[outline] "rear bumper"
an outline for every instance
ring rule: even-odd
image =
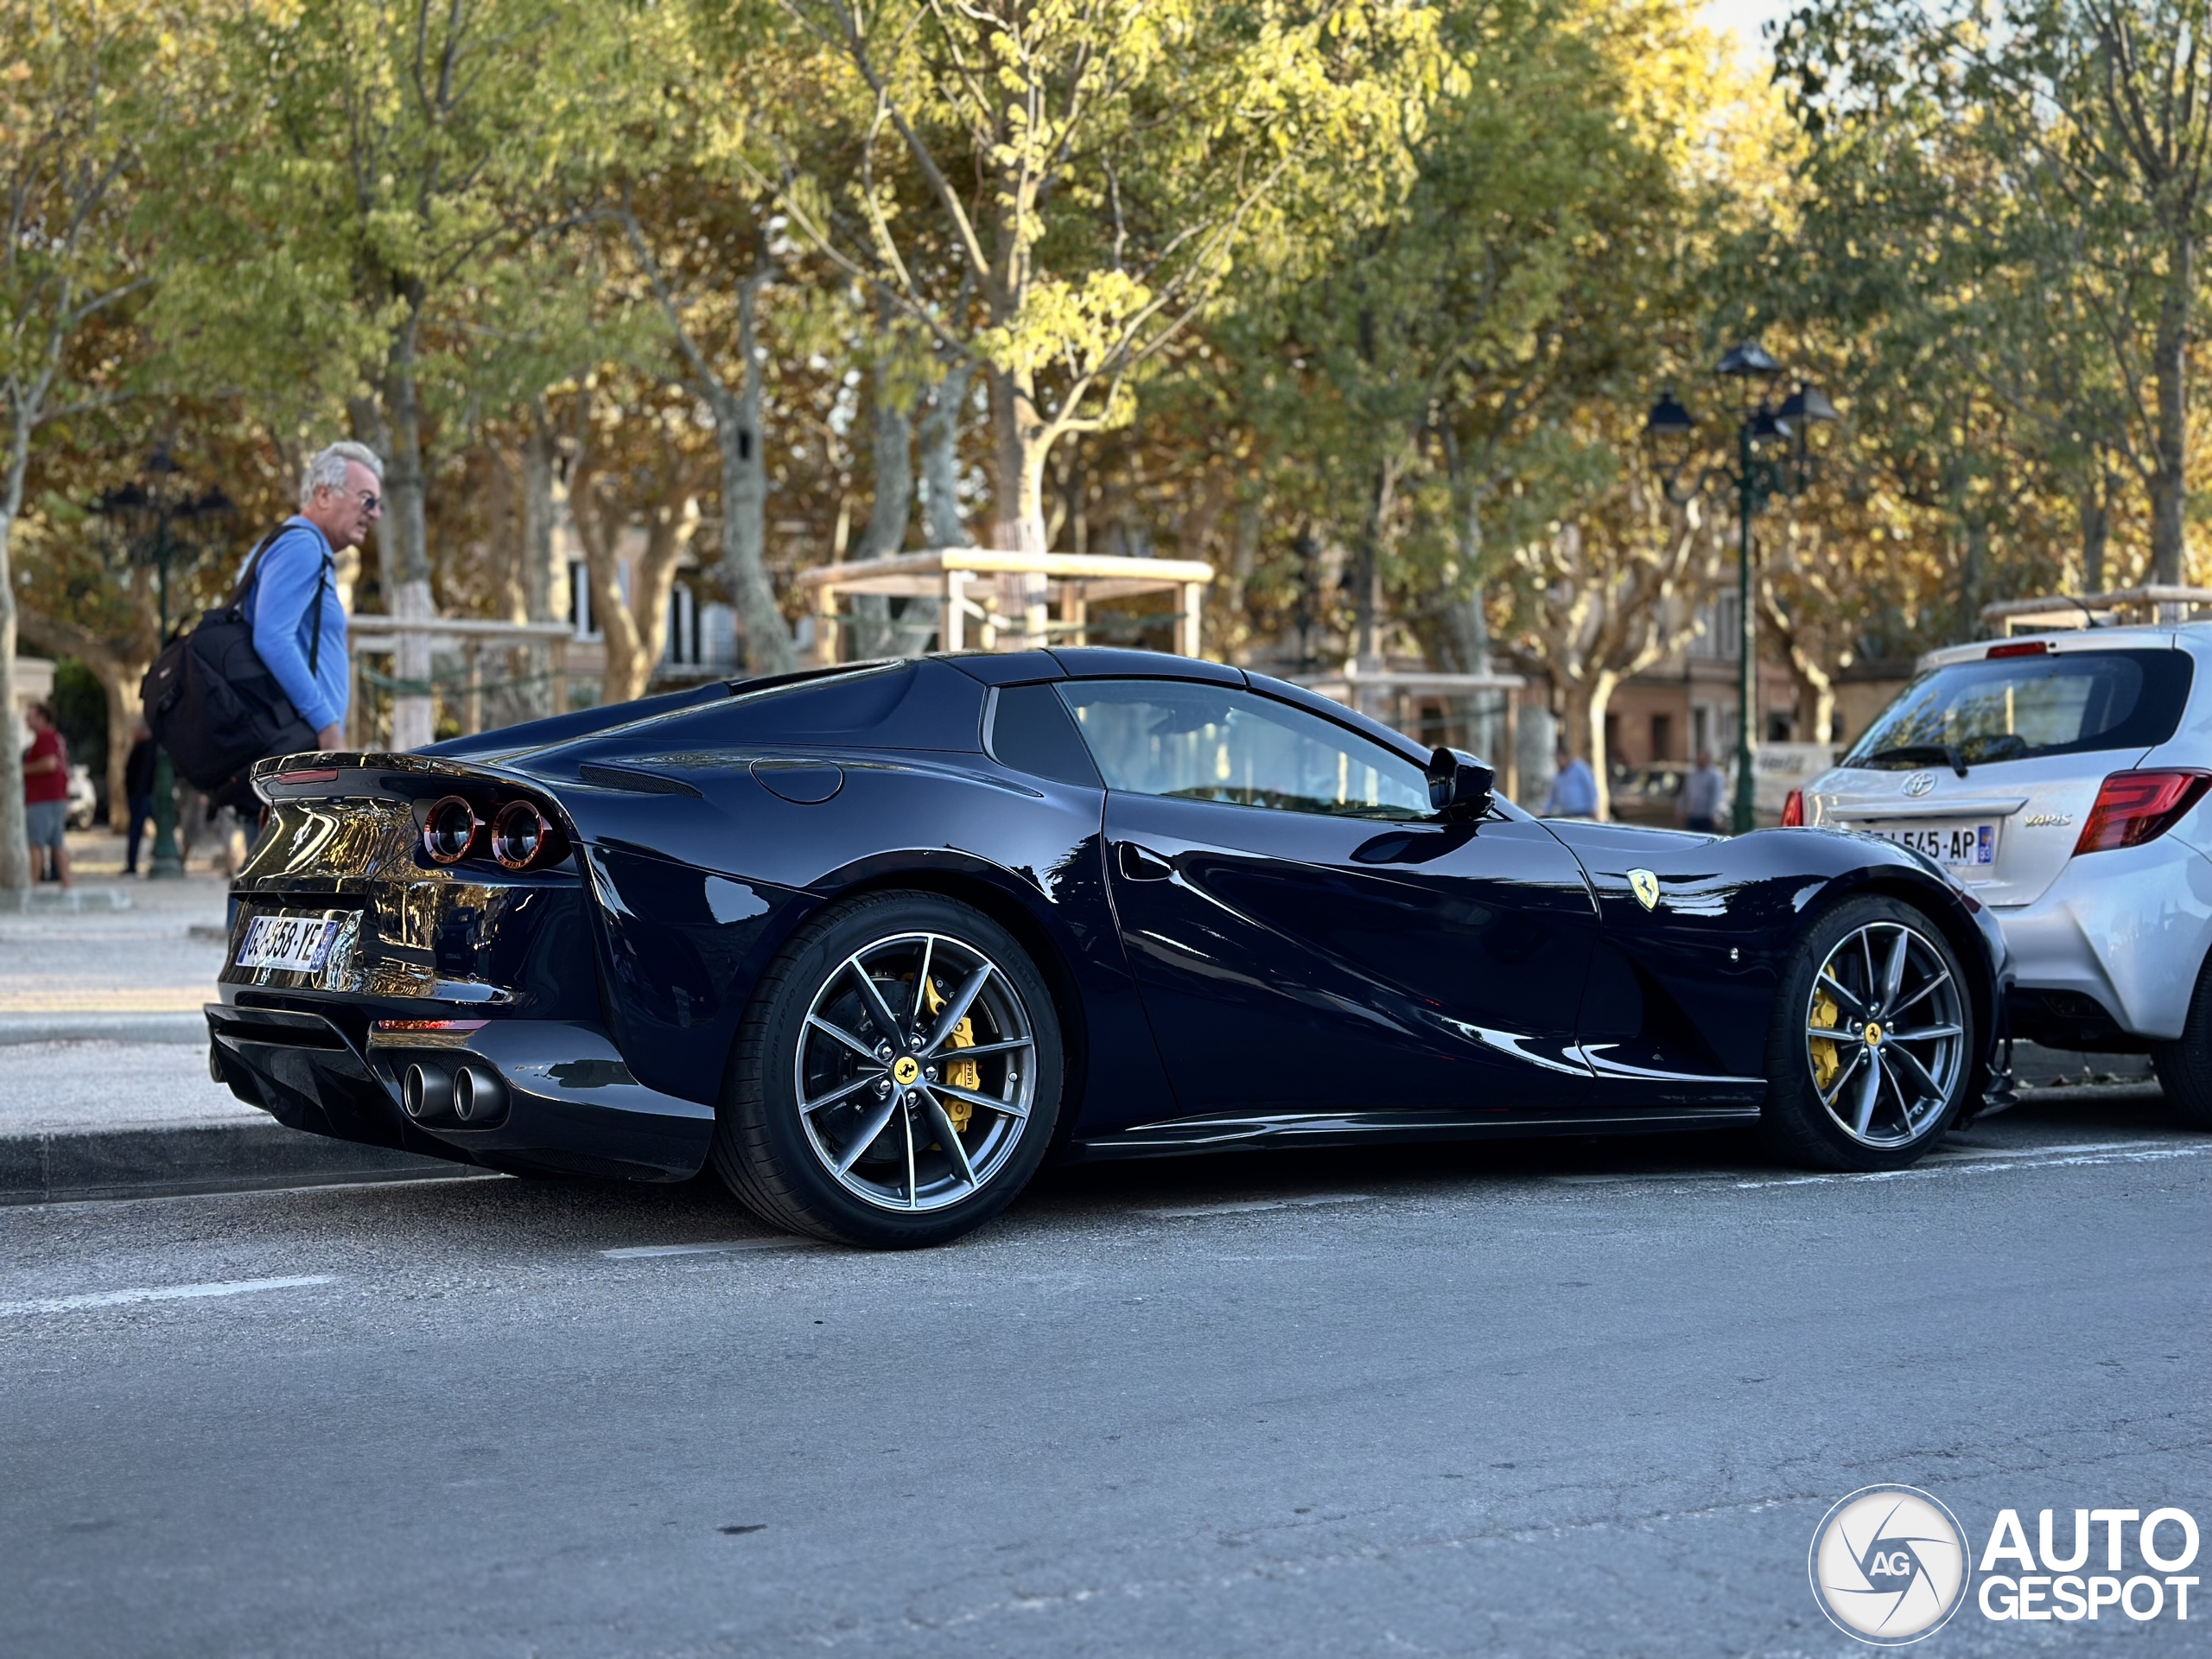
[[[2019,1013],[2024,1016],[2039,1003],[2036,993],[2056,993],[2048,1004],[2062,1013],[2075,1007],[2069,999],[2084,996],[2108,1015],[2118,1037],[2161,1042],[2179,1038],[2196,980],[2212,944],[2212,861],[2177,838],[2169,836],[2139,847],[2097,853],[2072,860],[2036,902],[1993,910],[2010,948]],[[2097,1024],[2093,1019],[2081,1021],[2085,1033]]]
[[[295,1128],[495,1168],[570,1173],[656,1181],[689,1179],[705,1162],[715,1122],[713,1107],[664,1094],[636,1082],[605,1032],[583,1022],[493,1019],[474,1029],[389,1031],[370,1027],[365,1043],[359,1042],[336,1020],[304,1006],[261,1005],[213,1003],[205,1007],[216,1065],[234,1092]],[[401,1106],[403,1082],[410,1065],[446,1083],[464,1065],[493,1083],[483,1094],[497,1104],[464,1124],[446,1110],[411,1120]]]

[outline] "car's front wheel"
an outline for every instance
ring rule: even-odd
[[[1958,960],[1942,932],[1923,912],[1898,900],[1869,896],[1844,901],[1816,919],[1793,957],[1772,1014],[1768,1050],[1769,1092],[1761,1126],[1770,1148],[1792,1161],[1839,1171],[1885,1171],[1908,1167],[1927,1151],[1959,1113],[1974,1068],[1974,1009]]]
[[[1001,1211],[1031,1179],[1051,1142],[1061,1094],[1062,1053],[1056,1011],[1042,976],[1020,944],[1001,925],[970,906],[934,893],[876,893],[835,906],[802,927],[763,978],[741,1029],[713,1148],[715,1166],[741,1202],[771,1224],[839,1242],[885,1249],[931,1245],[957,1237]]]
[[[2153,1065],[2169,1105],[2182,1122],[2192,1128],[2212,1129],[2212,963],[2208,963],[2199,974],[2190,1002],[2181,1038],[2176,1041],[2158,1046],[2152,1050]]]

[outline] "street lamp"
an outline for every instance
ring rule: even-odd
[[[1777,408],[1762,389],[1783,372],[1781,365],[1756,341],[1744,341],[1727,351],[1715,367],[1719,374],[1762,390],[1746,394],[1747,407],[1738,423],[1735,463],[1707,466],[1686,488],[1681,484],[1696,449],[1696,422],[1669,388],[1646,416],[1645,436],[1669,499],[1683,505],[1711,486],[1724,483],[1737,493],[1739,531],[1738,700],[1736,784],[1731,829],[1739,835],[1754,827],[1753,722],[1756,697],[1756,622],[1751,595],[1752,521],[1776,494],[1796,496],[1808,485],[1816,466],[1808,442],[1810,427],[1840,418],[1825,393],[1802,382]]]
[[[188,496],[176,480],[181,470],[163,445],[156,447],[146,463],[144,482],[135,481],[103,494],[91,509],[119,526],[134,563],[151,565],[156,571],[160,642],[168,639],[170,612],[169,579],[171,563],[179,551],[195,550],[171,536],[173,525],[207,519],[231,512],[233,503],[218,488]],[[156,832],[148,868],[149,878],[179,878],[185,874],[184,863],[175,841],[175,766],[166,749],[156,746],[154,785]]]

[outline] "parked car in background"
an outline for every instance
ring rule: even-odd
[[[2079,1052],[2149,1053],[2174,1108],[2190,1122],[2212,1126],[2212,808],[2205,801],[2212,779],[2212,626],[2088,630],[1955,647],[1924,658],[1923,672],[1872,724],[1836,768],[1812,782],[1792,808],[1805,825],[1858,830],[1911,849],[1955,878],[1996,916],[2010,947],[2015,976],[2009,1013],[2014,1036]]]
[[[1684,762],[1658,761],[1638,766],[1617,765],[1611,768],[1610,781],[1612,814],[1618,821],[1675,828],[1679,823],[1679,805],[1687,767]]]
[[[98,810],[98,791],[87,765],[77,764],[69,767],[67,802],[65,823],[67,829],[85,831],[93,827]]]

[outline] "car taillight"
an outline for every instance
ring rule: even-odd
[[[1985,654],[1985,660],[2009,658],[2050,654],[2051,648],[2047,641],[2037,640],[1992,646]]]
[[[1803,827],[1805,822],[1802,791],[1794,789],[1789,791],[1783,808],[1780,821],[1782,827]]]
[[[2169,830],[2212,785],[2212,772],[2179,768],[2118,772],[2107,778],[2077,842],[2075,855],[2136,846],[2152,841]]]
[[[469,854],[484,826],[469,802],[460,796],[448,796],[435,803],[426,816],[422,840],[428,855],[438,865],[451,865]]]
[[[560,850],[561,833],[532,803],[517,799],[501,809],[493,823],[491,848],[500,866],[511,871],[521,871],[549,861]]]

